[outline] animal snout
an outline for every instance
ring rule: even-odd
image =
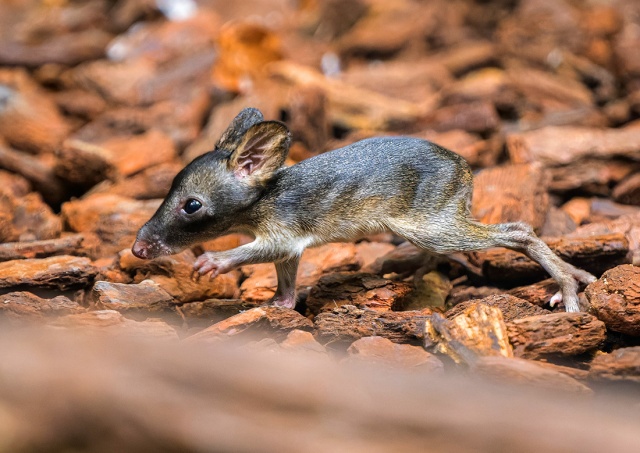
[[[140,239],[136,239],[136,240],[131,249],[134,256],[143,259],[149,259],[151,255],[150,251],[151,247],[150,243],[144,240]]]

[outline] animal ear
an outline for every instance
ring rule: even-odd
[[[288,129],[283,123],[275,121],[265,121],[251,126],[244,135],[240,143],[230,156],[228,166],[238,179],[249,178],[254,181],[260,182],[269,179],[275,171],[283,165],[290,145],[290,133]]]
[[[245,108],[235,117],[227,128],[222,134],[215,146],[215,149],[220,149],[233,150],[238,146],[247,130],[252,126],[264,120],[263,114],[258,109],[252,108]]]

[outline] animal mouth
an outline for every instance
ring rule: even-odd
[[[174,253],[171,247],[170,247],[163,242],[157,239],[150,241],[145,239],[137,238],[131,249],[134,256],[143,259],[151,259]]]

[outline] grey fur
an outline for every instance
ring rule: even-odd
[[[194,264],[200,273],[214,276],[244,264],[267,262],[277,263],[278,287],[273,303],[295,307],[295,275],[300,255],[306,247],[334,241],[352,240],[363,235],[389,231],[405,238],[428,252],[443,254],[502,246],[522,252],[542,265],[560,285],[562,295],[554,296],[554,302],[562,298],[568,311],[579,311],[577,292],[578,282],[590,283],[595,277],[562,261],[523,223],[487,225],[474,221],[470,214],[473,178],[469,167],[462,157],[431,142],[409,137],[388,137],[367,139],[337,150],[319,155],[288,168],[281,167],[290,143],[288,131],[281,123],[262,121],[262,115],[254,109],[245,109],[236,118],[213,151],[193,161],[176,178],[169,194],[154,216],[140,231],[133,249],[137,256],[148,258],[175,252],[193,244],[231,232],[249,233],[256,238],[253,242],[228,251],[204,253]],[[192,215],[187,215],[180,209],[190,197],[201,201],[204,208]]]

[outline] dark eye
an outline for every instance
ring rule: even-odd
[[[188,214],[192,214],[199,210],[202,206],[201,202],[195,199],[188,199],[185,203],[183,207],[184,212]]]

